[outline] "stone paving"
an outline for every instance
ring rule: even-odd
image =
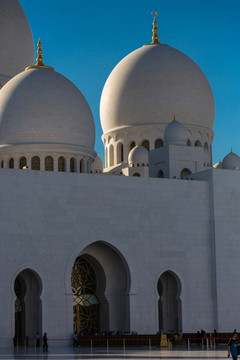
[[[28,348],[6,349],[0,349],[0,360],[38,360],[42,359],[51,360],[76,360],[81,359],[86,360],[90,359],[101,360],[119,360],[123,359],[128,360],[156,360],[183,359],[187,360],[208,359],[227,359],[227,350],[226,346],[222,346],[215,349],[208,349],[210,350],[195,348],[189,349],[185,348],[171,349],[162,349],[160,350],[156,348],[148,349],[150,348],[131,349],[115,348],[111,349],[101,348],[79,348],[75,349],[70,347],[56,348],[51,347],[49,353],[42,353],[41,349]]]

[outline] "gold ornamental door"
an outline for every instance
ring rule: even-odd
[[[95,273],[92,267],[88,261],[81,257],[78,257],[75,261],[72,271],[72,275],[71,279],[73,295],[73,324],[74,330],[78,334],[87,335],[91,335],[99,332],[100,328],[100,305],[96,295],[97,282]]]

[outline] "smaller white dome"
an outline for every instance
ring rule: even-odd
[[[136,146],[129,152],[128,159],[128,164],[131,165],[137,166],[148,165],[148,151],[145,147],[141,146]]]
[[[222,163],[220,158],[219,160],[213,167],[216,169],[222,169]]]
[[[91,172],[94,173],[102,173],[103,169],[103,162],[100,156],[96,155],[98,156],[94,159],[94,161],[91,165]]]
[[[174,119],[174,120],[167,125],[164,131],[164,136],[163,134],[164,140],[164,145],[187,145],[187,141],[188,135],[187,131],[184,125]]]
[[[222,162],[222,167],[223,169],[227,169],[232,170],[237,167],[240,167],[240,157],[236,154],[231,151],[228,155],[226,155]]]

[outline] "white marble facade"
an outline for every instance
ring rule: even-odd
[[[153,334],[170,329],[194,332],[202,328],[209,332],[213,331],[228,332],[237,327],[239,321],[237,276],[239,271],[240,197],[240,158],[234,153],[228,154],[222,163],[212,166],[212,154],[214,102],[210,86],[205,76],[195,63],[185,55],[169,47],[154,44],[140,49],[126,57],[111,74],[103,92],[101,107],[106,167],[94,150],[94,123],[90,108],[80,91],[68,80],[53,70],[39,66],[18,74],[8,71],[0,62],[2,78],[11,78],[0,91],[0,213],[1,269],[0,346],[10,345],[14,336],[27,337],[32,343],[36,333],[47,331],[51,339],[70,339],[73,331],[73,305],[74,297],[71,278],[75,261],[79,257],[89,264],[94,273],[96,288],[91,301],[98,299],[98,331],[136,331],[142,334]],[[150,54],[150,64],[153,56],[170,59],[167,72],[176,71],[173,57],[177,56],[185,71],[190,66],[187,76],[179,77],[179,86],[186,80],[180,99],[178,89],[168,103],[163,99],[164,110],[162,114],[156,103],[148,103],[143,90],[145,118],[137,117],[138,106],[139,98],[130,96],[139,71],[144,73],[144,83],[148,82],[144,72],[150,65],[145,62],[142,67],[133,69],[132,80],[126,93],[121,92],[125,80],[123,72],[146,53]],[[0,4],[0,15],[16,8],[15,23],[21,30],[24,14],[17,0],[3,0]],[[114,106],[108,107],[114,96],[121,98],[123,112],[117,114]],[[35,88],[32,78],[45,85],[45,89],[56,95],[54,99]],[[193,88],[197,90],[192,104],[188,97]],[[177,112],[173,108],[175,99],[182,100]],[[23,103],[24,93],[35,102]],[[154,95],[158,89],[159,83],[154,82]],[[159,73],[160,82],[165,81],[164,74]],[[26,49],[31,48],[31,35]],[[29,36],[27,23],[25,36]],[[6,27],[6,39],[8,34],[10,30]],[[26,131],[20,132],[18,126]],[[64,121],[69,116],[69,122]]]

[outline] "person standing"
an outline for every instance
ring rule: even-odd
[[[238,341],[237,339],[238,335],[236,331],[236,329],[233,333],[231,338],[228,343],[228,356],[229,358],[231,353],[231,355],[233,360],[237,360],[238,356]]]
[[[47,333],[45,332],[43,336],[43,352],[48,352],[48,344]]]

